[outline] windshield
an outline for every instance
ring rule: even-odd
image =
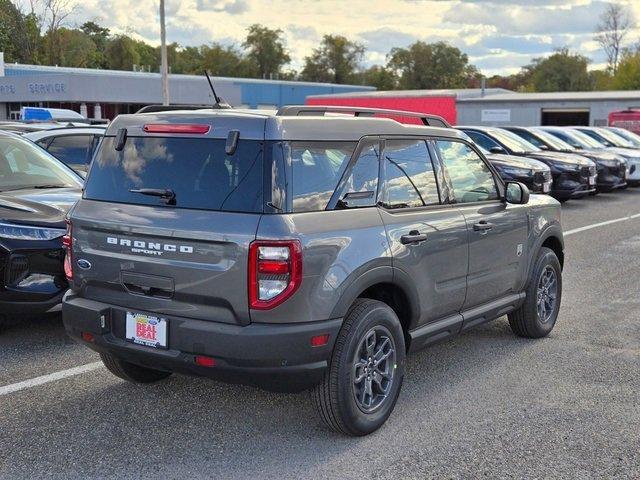
[[[568,129],[568,133],[580,141],[584,148],[602,149],[607,147],[604,144],[596,140],[592,137],[586,134],[581,131],[574,129]]]
[[[546,143],[551,146],[554,150],[567,151],[572,151],[576,149],[573,146],[557,137],[543,130],[539,129],[532,129],[538,137],[539,137]]]
[[[613,127],[611,130],[612,131],[619,136],[622,137],[631,143],[636,147],[640,147],[640,136],[633,132],[620,128]]]
[[[537,152],[541,150],[539,148],[515,134],[509,131],[495,128],[487,131],[490,135],[503,144],[510,150],[517,153]]]
[[[615,146],[622,147],[632,147],[633,143],[624,138],[611,131],[604,129],[598,129],[597,134],[603,137]]]
[[[114,149],[114,137],[105,137],[92,164],[85,188],[85,198],[95,200],[132,204],[181,208],[255,213],[262,213],[263,171],[263,147],[261,142],[252,140],[240,140],[235,153],[231,156],[225,153],[225,139],[169,137],[128,137],[122,152]]]
[[[5,191],[34,188],[45,188],[82,187],[81,180],[66,167],[45,151],[28,141],[10,136],[0,136],[0,191]]]

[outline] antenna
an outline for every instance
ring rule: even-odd
[[[207,70],[205,68],[204,73],[208,82],[215,101],[214,108],[227,109],[231,108],[231,106],[225,102],[222,98],[218,96],[215,90],[213,83]]]

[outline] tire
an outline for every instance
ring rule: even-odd
[[[509,323],[513,332],[519,336],[527,338],[541,338],[547,336],[555,325],[560,307],[562,294],[562,275],[560,263],[555,253],[550,248],[542,247],[535,261],[526,289],[526,299],[522,306],[508,315]],[[555,294],[552,306],[548,302],[544,302],[544,309],[540,309],[538,303],[538,288],[544,283],[543,275],[547,276],[547,280],[551,275],[555,280],[555,289],[549,285],[545,295],[543,286],[542,300],[549,299]]]
[[[107,369],[116,376],[129,382],[136,383],[150,383],[165,379],[171,375],[171,372],[160,371],[139,366],[129,362],[120,359],[110,354],[104,353],[100,353],[101,360]]]
[[[406,353],[404,335],[400,322],[394,311],[386,303],[369,299],[357,299],[349,310],[337,338],[329,366],[322,382],[310,392],[311,400],[322,422],[331,429],[343,434],[353,436],[362,436],[372,433],[383,425],[393,411],[401,388],[404,375]],[[364,354],[371,351],[379,353],[374,357],[387,358],[376,365],[359,361]],[[383,369],[386,376],[391,373],[390,379],[380,374]],[[366,349],[368,343],[374,346],[371,350]],[[354,377],[363,379],[359,384]],[[385,368],[377,368],[382,364]]]

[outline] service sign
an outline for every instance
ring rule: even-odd
[[[483,109],[481,112],[481,122],[507,122],[511,121],[511,109]]]

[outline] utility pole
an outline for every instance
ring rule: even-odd
[[[161,67],[162,83],[163,105],[169,105],[169,94],[168,71],[168,64],[167,53],[166,38],[165,15],[165,0],[160,0],[160,10],[161,44]]]

